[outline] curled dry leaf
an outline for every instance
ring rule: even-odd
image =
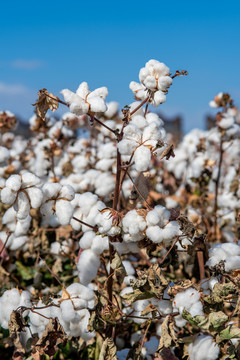
[[[36,106],[37,115],[42,119],[44,120],[45,118],[45,116],[49,108],[53,112],[58,109],[59,104],[58,100],[60,99],[51,93],[47,93],[49,92],[44,88],[38,91],[38,93],[39,97],[37,101],[33,106]]]

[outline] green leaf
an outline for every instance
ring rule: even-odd
[[[26,266],[23,265],[20,261],[16,261],[17,270],[20,275],[21,276],[23,280],[31,280],[33,278],[36,271],[32,267]]]

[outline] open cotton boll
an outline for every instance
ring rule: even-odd
[[[149,148],[145,146],[141,146],[137,148],[134,154],[134,158],[135,166],[136,170],[140,172],[143,171],[147,171],[147,170],[149,167],[151,160],[151,153]]]
[[[220,350],[217,344],[216,344],[211,336],[200,335],[193,343],[189,345],[188,350],[189,356],[189,360],[214,360],[218,359],[219,354]]]
[[[109,119],[111,119],[118,114],[119,104],[117,102],[113,101],[112,101],[108,103],[107,104],[107,109],[104,114],[105,117]]]
[[[96,97],[90,98],[88,95],[88,103],[90,104],[90,108],[92,112],[99,113],[105,112],[107,110],[107,106],[105,102],[102,98],[98,97]]]
[[[97,195],[102,197],[109,196],[112,192],[114,190],[115,184],[115,180],[111,173],[109,172],[104,172],[106,173],[101,173],[97,179],[96,178],[95,185],[96,189],[95,191]]]
[[[82,299],[86,301],[92,301],[94,298],[94,293],[92,289],[81,284],[77,283],[72,283],[74,284],[69,285],[66,289],[70,296],[73,297],[77,296]]]
[[[78,274],[80,281],[81,284],[86,285],[90,283],[95,277],[97,273],[100,263],[99,257],[90,249],[87,249],[82,252],[79,259],[77,266],[79,272]]]
[[[158,106],[163,103],[166,102],[166,96],[163,92],[159,90],[159,91],[154,92],[153,97],[153,99],[151,103],[154,106]]]
[[[140,84],[134,81],[131,81],[129,85],[129,88],[133,91],[136,100],[144,100],[146,99],[148,95],[147,88],[142,84]]]
[[[13,233],[9,238],[8,240],[7,247],[8,248],[13,251],[17,250],[23,247],[24,244],[30,239],[26,236],[23,236],[15,237]]]
[[[68,225],[70,222],[74,210],[70,202],[69,201],[61,200],[57,200],[56,205],[56,215],[61,225]]]
[[[91,247],[91,249],[94,253],[98,255],[102,254],[105,250],[109,250],[109,244],[108,237],[105,236],[105,237],[98,235],[94,237],[93,240]]]
[[[154,209],[149,211],[146,217],[146,221],[148,226],[156,225],[158,224],[160,220],[160,216],[159,211],[157,211],[154,207]]]
[[[13,310],[15,310],[20,306],[30,307],[32,306],[31,301],[30,302],[31,297],[30,293],[27,291],[23,291],[20,293],[19,289],[14,288],[10,290],[6,290],[0,298],[0,324],[4,329],[8,329],[8,323],[10,319],[10,316]],[[27,315],[29,311],[27,310],[23,312],[23,316],[27,316]]]
[[[121,242],[123,243],[117,242],[115,242],[111,244],[113,245],[113,246],[120,255],[124,254],[133,253],[138,253],[140,249],[139,248],[136,242]]]
[[[179,314],[175,318],[176,325],[179,327],[186,326],[184,325],[188,322],[186,320],[182,318],[182,314],[184,309],[185,309],[193,316],[200,315],[204,315],[202,305],[200,301],[200,292],[199,294],[197,290],[191,287],[186,290],[178,293],[173,300],[173,311],[179,312]]]
[[[228,116],[223,118],[219,121],[218,121],[217,125],[223,129],[227,129],[231,127],[234,123],[235,121],[233,117]]]
[[[234,243],[226,243],[222,244],[218,244],[214,245],[213,246],[209,251],[209,259],[206,264],[207,266],[212,267],[216,265],[221,261],[225,261],[225,270],[228,271],[235,270],[240,268],[240,246]]]
[[[142,130],[143,129],[148,125],[148,123],[146,119],[145,120],[144,116],[138,115],[134,116],[133,115],[131,123],[138,127],[138,128]]]

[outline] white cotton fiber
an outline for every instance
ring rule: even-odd
[[[188,350],[189,355],[189,360],[214,360],[218,359],[219,354],[220,350],[218,346],[213,340],[214,339],[210,336],[200,335],[194,342],[194,343],[189,345]]]
[[[16,199],[17,195],[17,193],[9,188],[10,187],[6,187],[1,190],[1,201],[6,204],[13,204]]]
[[[28,193],[31,203],[32,208],[37,208],[41,206],[42,201],[43,197],[43,193],[42,193],[41,189],[34,187],[30,188],[25,191]]]
[[[109,243],[108,238],[106,235],[105,237],[98,235],[93,238],[93,243],[92,241],[91,249],[94,253],[98,255],[102,254],[105,250],[109,250]]]
[[[147,171],[148,167],[149,169],[151,158],[151,153],[149,148],[145,146],[141,146],[137,148],[134,154],[134,159],[136,170],[140,172],[141,171]]]
[[[70,202],[69,201],[61,200],[57,200],[56,205],[56,214],[59,221],[61,225],[68,225],[70,222],[71,218],[73,214],[73,210],[74,210]]]
[[[79,244],[81,249],[87,249],[91,248],[93,240],[95,236],[95,232],[91,231],[86,231],[81,238]]]
[[[20,189],[21,185],[21,179],[20,175],[11,175],[7,180],[5,186],[12,190],[17,191]]]
[[[81,284],[86,285],[90,283],[95,277],[97,273],[100,263],[99,257],[92,251],[92,250],[88,249],[82,252],[79,259],[77,266],[79,272],[78,277],[79,275],[80,282]]]

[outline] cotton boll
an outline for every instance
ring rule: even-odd
[[[69,293],[71,297],[78,296],[82,299],[86,301],[92,301],[94,298],[94,293],[92,289],[90,289],[90,288],[78,283],[74,283],[72,284],[66,288],[67,292]]]
[[[91,98],[99,97],[103,99],[105,99],[106,98],[108,94],[108,90],[107,87],[102,87],[98,88],[93,91],[88,95],[88,99],[93,99]]]
[[[81,238],[79,243],[80,247],[80,248],[84,249],[88,249],[91,248],[93,240],[95,236],[95,233],[92,231],[86,231]]]
[[[145,120],[144,116],[138,115],[134,116],[132,118],[132,124],[133,124],[138,127],[138,128],[142,130],[143,129],[147,126],[147,123],[148,125],[146,118]]]
[[[9,205],[14,203],[16,199],[17,195],[17,193],[9,188],[10,187],[6,187],[1,190],[1,201],[5,204],[9,204]]]
[[[163,76],[165,77],[160,77],[158,80],[158,89],[162,91],[165,91],[171,86],[173,81],[171,77],[169,76]]]
[[[234,123],[235,122],[233,117],[225,117],[218,122],[218,126],[222,128],[223,129],[227,129],[231,127]]]
[[[141,146],[137,148],[134,154],[134,158],[136,170],[140,172],[142,171],[146,171],[149,167],[151,160],[151,153],[149,149],[145,146]]]
[[[130,275],[135,275],[135,270],[130,261],[124,260],[123,259],[122,263],[125,268],[127,274]]]
[[[200,335],[194,342],[194,343],[189,345],[188,351],[190,355],[188,360],[214,360],[218,359],[219,354],[220,350],[218,346],[213,340],[214,339],[210,336]]]
[[[80,282],[81,284],[86,285],[92,281],[95,277],[97,273],[98,269],[100,265],[100,261],[98,257],[92,250],[88,249],[82,252],[79,259],[77,266],[79,272],[78,277],[79,275]]]
[[[157,226],[152,226],[148,227],[146,231],[146,235],[149,239],[155,243],[159,243],[163,241],[163,236],[161,235],[161,231],[160,227],[156,225]]]
[[[10,250],[14,251],[19,249],[30,239],[26,236],[22,236],[16,237],[13,235],[11,235],[8,242],[7,247],[11,249]]]
[[[118,112],[119,104],[117,102],[113,101],[108,103],[107,104],[107,109],[104,114],[105,117],[109,119],[111,119],[118,114]]]
[[[32,208],[37,208],[41,206],[42,201],[43,197],[43,193],[42,193],[41,189],[34,187],[26,189],[27,194],[28,193],[31,203]]]
[[[108,237],[103,237],[99,235],[93,238],[92,247],[91,245],[91,250],[97,255],[99,255],[103,253],[104,251],[109,249],[109,244]]]
[[[6,181],[6,182],[5,186],[14,191],[18,191],[20,189],[22,182],[21,184],[21,179],[20,175],[11,175]]]
[[[136,143],[132,141],[127,139],[124,139],[120,141],[117,146],[119,151],[121,154],[122,155],[131,155],[135,149],[136,147]]]
[[[102,98],[98,97],[94,97],[90,99],[88,96],[88,103],[90,104],[90,108],[92,112],[99,113],[105,112],[107,110],[107,106],[105,102]]]
[[[56,214],[59,221],[61,225],[68,225],[73,214],[73,210],[74,210],[70,202],[68,201],[62,200],[58,200],[56,203]]]
[[[158,106],[162,103],[166,102],[166,96],[163,92],[159,90],[160,91],[156,91],[153,96],[153,99],[151,103],[154,106]]]
[[[98,199],[97,195],[95,195],[89,192],[87,192],[85,193],[80,195],[79,198],[79,202],[78,204],[81,209],[82,213],[87,216],[90,210],[95,203],[96,205],[96,203]]]
[[[149,211],[146,217],[146,221],[148,226],[155,225],[157,225],[158,224],[160,219],[159,213],[156,209],[152,209],[154,210]]]

